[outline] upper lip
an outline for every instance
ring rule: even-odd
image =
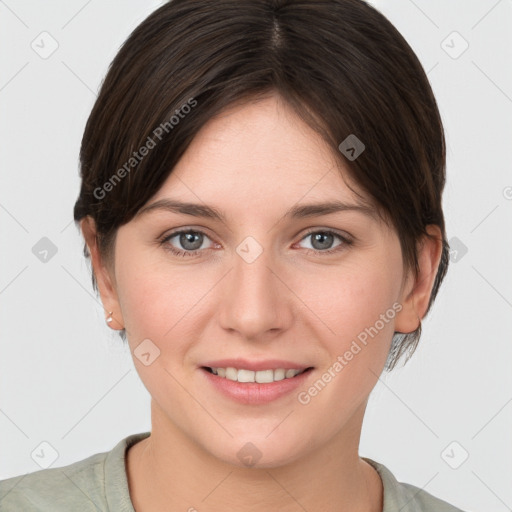
[[[311,367],[311,365],[307,365],[285,360],[271,359],[259,361],[243,359],[238,358],[236,359],[225,359],[206,362],[200,366],[215,368],[225,368],[232,367],[238,369],[245,369],[255,371],[274,369],[291,369],[304,370]]]

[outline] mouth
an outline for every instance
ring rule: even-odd
[[[201,369],[220,378],[241,383],[253,383],[266,384],[295,378],[314,369],[313,367],[301,368],[273,368],[258,370],[257,371],[242,368],[228,367],[216,367],[202,366]]]
[[[290,401],[293,392],[298,388],[306,386],[316,367],[305,365],[297,361],[278,359],[262,359],[255,358],[231,358],[203,361],[201,365],[197,367],[204,379],[204,383],[228,399],[244,405],[265,405],[280,399]]]

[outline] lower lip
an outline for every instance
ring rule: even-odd
[[[242,404],[265,404],[289,394],[303,384],[310,375],[312,368],[294,377],[268,383],[242,383],[218,376],[200,367],[201,372],[205,375],[209,382],[219,391],[226,396]]]

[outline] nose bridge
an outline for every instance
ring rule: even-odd
[[[253,237],[247,237],[236,249],[233,259],[233,268],[229,275],[229,283],[222,307],[222,322],[224,328],[236,330],[246,338],[255,338],[272,329],[282,328],[288,316],[284,311],[287,307],[287,300],[283,293],[285,288],[275,275],[272,269],[274,265],[272,250],[263,248]]]

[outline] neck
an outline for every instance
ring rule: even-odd
[[[358,447],[365,404],[359,414],[354,415],[353,422],[336,435],[329,444],[311,452],[306,456],[285,465],[267,468],[239,467],[218,459],[206,451],[183,432],[164,418],[156,404],[152,401],[152,430],[150,436],[131,447],[126,454],[126,461],[131,498],[135,509],[145,512],[160,510],[171,510],[221,512],[227,508],[245,512],[266,512],[273,509],[282,512],[295,512],[301,509],[310,512],[382,512],[383,503],[381,479],[375,470],[358,456]]]

